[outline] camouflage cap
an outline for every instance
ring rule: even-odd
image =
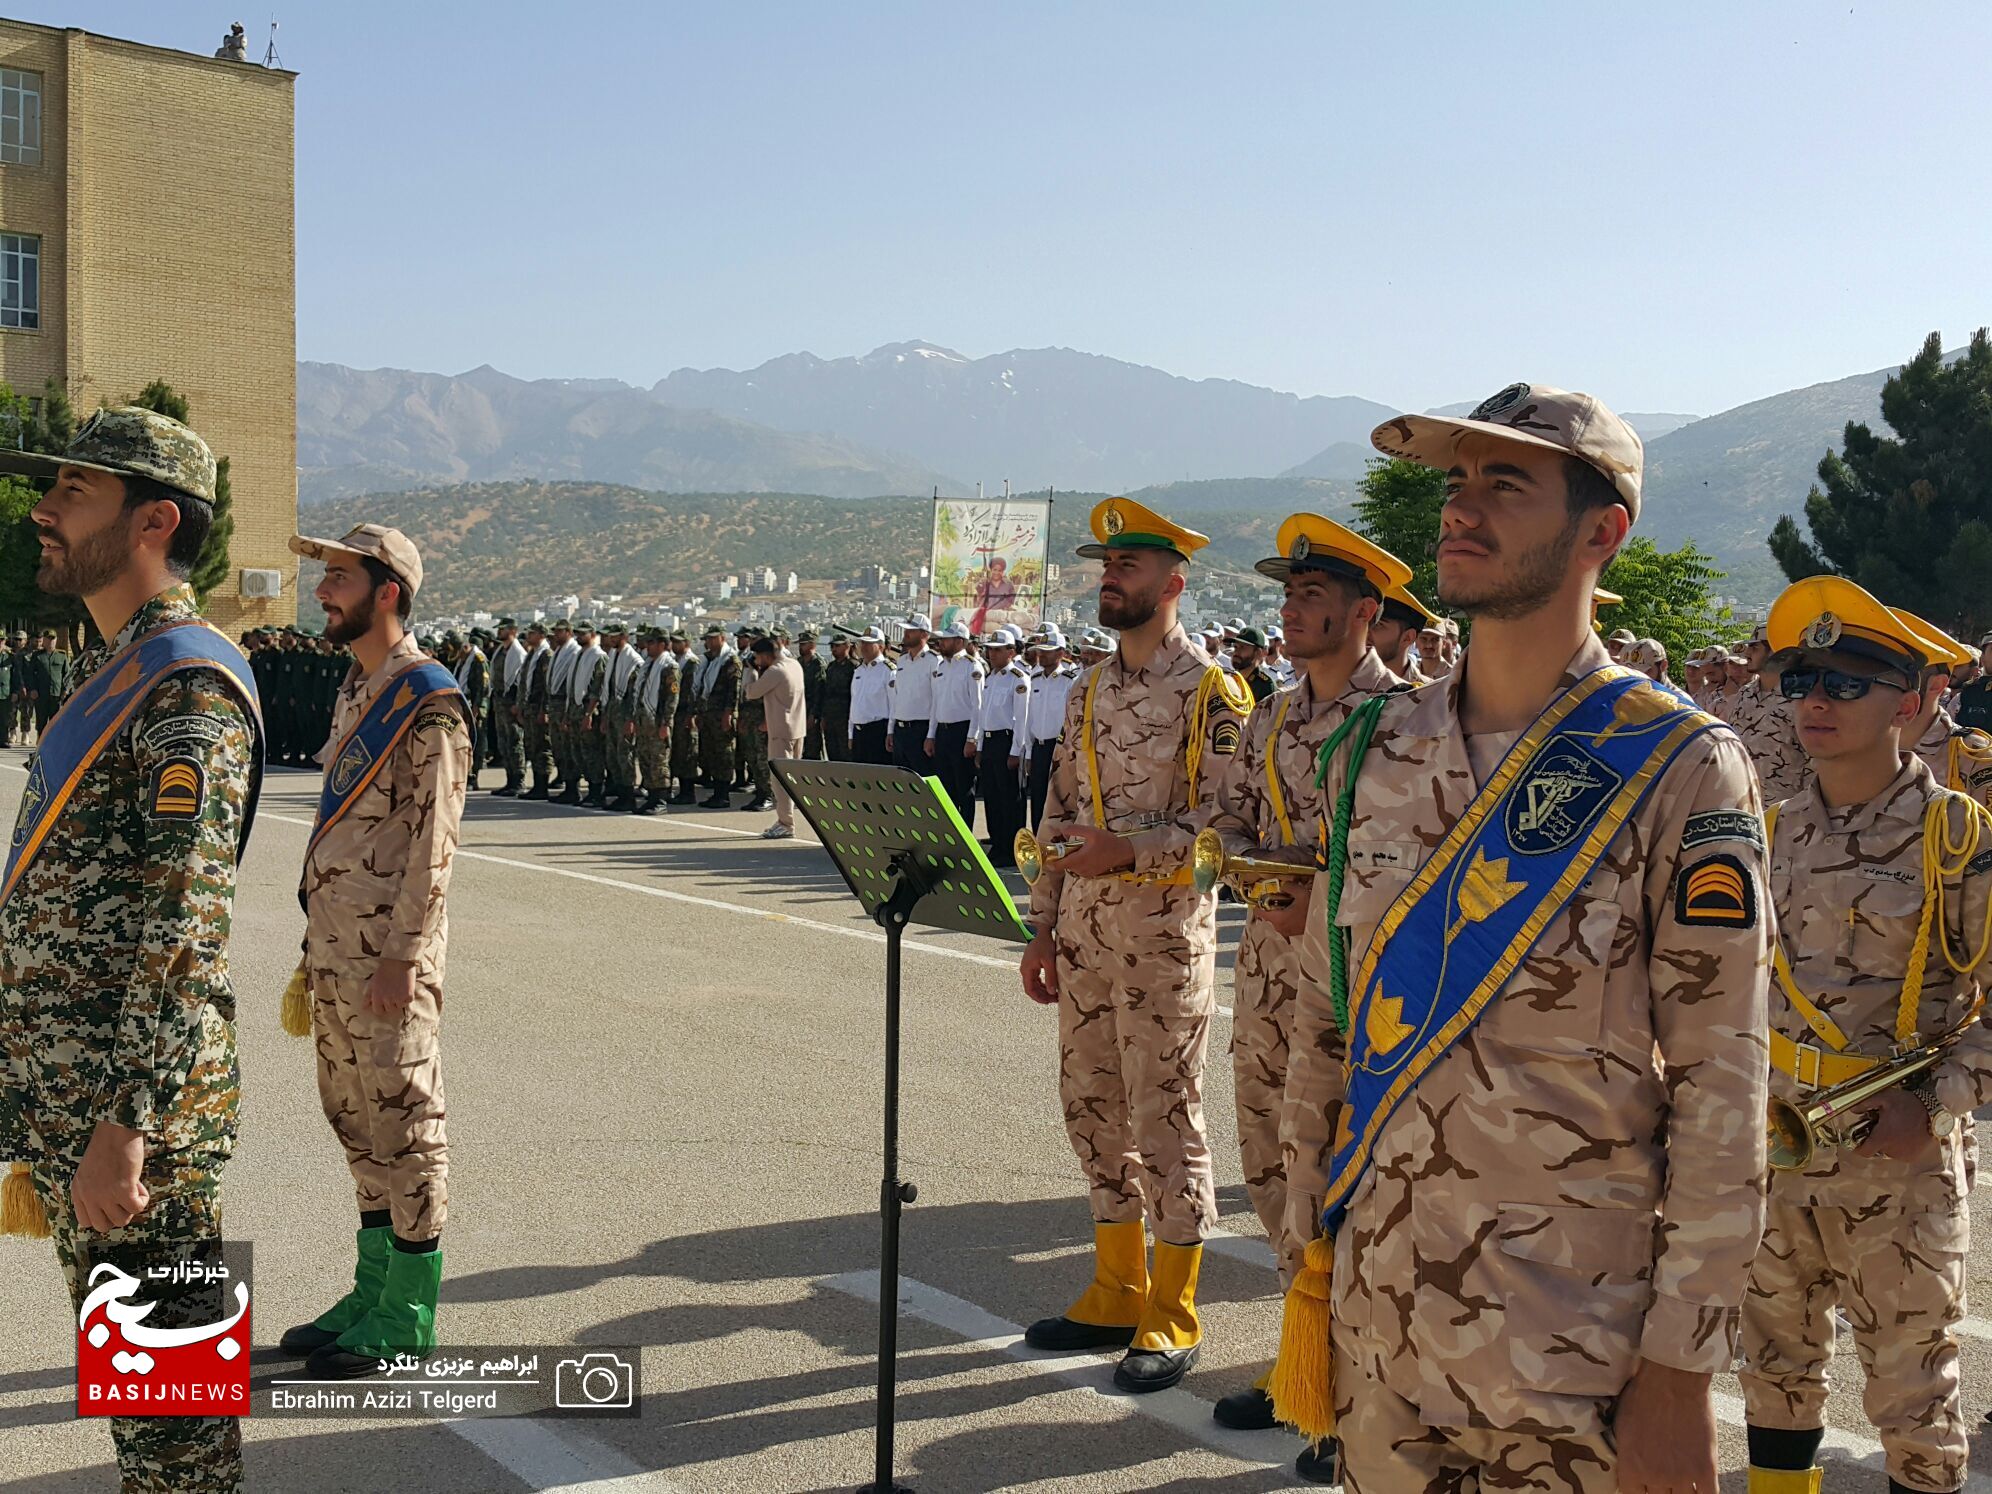
[[[671,631],[668,636],[668,641],[690,643],[690,636],[682,627]]]
[[[209,505],[213,504],[217,463],[208,445],[187,426],[165,415],[136,406],[99,408],[74,434],[61,456],[0,449],[0,471],[52,477],[62,465],[77,466],[124,476],[142,476]]]
[[[405,583],[411,596],[419,592],[423,577],[423,566],[417,546],[397,529],[371,523],[361,523],[337,541],[295,535],[288,541],[292,553],[311,558],[325,559],[334,554],[351,554],[378,561]]]

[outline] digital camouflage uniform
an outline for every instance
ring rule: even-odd
[[[674,651],[672,657],[677,666],[676,709],[670,752],[670,773],[679,785],[681,793],[688,794],[699,773],[699,739],[697,727],[697,703],[693,689],[696,661],[691,652],[679,657]]]
[[[255,726],[235,687],[215,670],[191,669],[164,679],[88,770],[0,912],[0,1146],[18,1130],[76,1311],[92,1265],[109,1260],[142,1278],[147,1263],[171,1261],[220,1236],[222,1169],[236,1142],[239,1089],[232,994],[226,960],[239,847],[255,774]],[[237,1418],[112,1418],[111,1428],[124,1489],[201,1494],[241,1487],[240,1428]],[[145,1133],[147,1209],[127,1225],[100,1235],[78,1227],[68,1189],[95,1126],[101,1119]],[[182,583],[153,598],[107,643],[86,651],[76,663],[79,688],[133,638],[199,615],[193,591]],[[154,778],[169,761],[197,766],[199,810],[158,809]]]
[[[1315,784],[1319,749],[1355,706],[1402,683],[1367,649],[1342,693],[1330,702],[1317,702],[1305,672],[1295,686],[1259,703],[1249,718],[1241,750],[1218,784],[1211,824],[1224,836],[1227,853],[1294,860],[1311,869],[1318,828],[1326,812]],[[1285,1187],[1279,1132],[1295,999],[1300,983],[1299,952],[1292,941],[1255,915],[1240,934],[1236,955],[1232,1047],[1238,1133],[1247,1194],[1276,1251],[1284,1229]],[[1287,816],[1284,828],[1275,810],[1267,779],[1267,746],[1275,721],[1281,723],[1274,766]],[[1297,896],[1306,897],[1306,883],[1297,883]]]
[[[447,1216],[445,1110],[439,1044],[448,927],[445,900],[475,748],[467,710],[460,698],[425,705],[386,763],[338,822],[315,842],[303,866],[300,888],[307,914],[305,963],[309,980],[319,1091],[324,1112],[345,1153],[361,1214],[390,1211],[395,1235],[413,1242],[438,1236]],[[390,678],[422,657],[413,637],[403,637],[372,674],[350,678],[340,693],[333,732],[343,742]],[[414,963],[416,996],[402,1012],[383,1016],[366,1007],[367,987],[382,959]]]
[[[1798,740],[1793,707],[1775,688],[1765,689],[1762,675],[1752,675],[1735,698],[1729,722],[1748,753],[1757,772],[1765,805],[1774,804],[1799,792],[1809,776],[1809,766]]]
[[[604,652],[591,656],[586,653],[577,661],[576,672],[585,672],[572,715],[576,773],[587,783],[591,796],[598,797],[606,793],[607,753],[606,721],[603,712],[608,660]]]
[[[1805,1170],[1771,1173],[1769,1219],[1744,1306],[1745,1400],[1751,1425],[1800,1431],[1822,1427],[1835,1334],[1834,1308],[1844,1309],[1866,1377],[1864,1407],[1885,1449],[1888,1476],[1910,1488],[1946,1494],[1964,1483],[1968,1447],[1956,1328],[1965,1315],[1966,1257],[1969,1245],[1968,1131],[1961,1126],[1940,1143],[1937,1160],[1924,1167],[1821,1147]],[[1923,846],[1927,805],[1945,795],[1921,760],[1911,756],[1890,786],[1866,804],[1829,811],[1815,782],[1778,809],[1769,880],[1781,939],[1795,984],[1840,1029],[1852,1054],[1886,1058],[1896,1047],[1898,1006],[1924,903]],[[1914,1029],[1925,1043],[1962,1021],[1979,999],[1978,977],[1954,973],[1933,928]],[[1955,1117],[1992,1102],[1992,1035],[1981,1024],[1934,1070],[1936,1098]],[[1947,885],[1944,937],[1962,962],[1982,941],[1992,859],[1983,854]],[[1776,986],[1770,1001],[1770,1027],[1796,1043],[1817,1043],[1813,1030]],[[1787,1073],[1772,1073],[1773,1092],[1797,1101],[1804,1094]],[[1964,815],[1950,810],[1951,835],[1961,833]]]
[[[1331,1302],[1337,1428],[1349,1487],[1371,1494],[1481,1488],[1615,1491],[1617,1467],[1608,1425],[1617,1398],[1641,1358],[1693,1372],[1726,1372],[1763,1205],[1767,940],[1755,775],[1733,734],[1718,724],[1683,746],[1478,1021],[1436,1061],[1377,1134],[1371,1165],[1351,1193],[1334,1244]],[[1357,966],[1385,914],[1521,733],[1468,741],[1456,715],[1460,670],[1386,704],[1359,773],[1338,920]],[[1322,876],[1313,888],[1281,1126],[1289,1197],[1282,1243],[1290,1270],[1318,1228],[1344,1088],[1344,1047],[1332,1012]],[[1730,860],[1749,915],[1717,926],[1684,923],[1676,908],[1685,877],[1717,855]],[[1602,642],[1589,636],[1566,668],[1562,689],[1610,663]],[[1320,793],[1333,805],[1349,771],[1347,750],[1332,761]]]
[[[637,753],[641,776],[641,787],[647,799],[660,799],[670,792],[671,766],[676,747],[673,731],[677,716],[679,672],[677,662],[667,650],[639,671],[636,692]]]
[[[1031,889],[1031,922],[1053,937],[1059,993],[1060,1093],[1068,1136],[1089,1186],[1094,1220],[1109,1225],[1147,1220],[1157,1241],[1194,1246],[1215,1228],[1217,1213],[1202,1108],[1203,1073],[1215,1001],[1216,899],[1185,885],[1142,885],[1115,877],[1066,877],[1052,862]],[[1086,689],[1096,673],[1101,677],[1094,705],[1096,752],[1106,827],[1128,836],[1136,848],[1135,872],[1173,872],[1186,868],[1196,813],[1205,806],[1241,740],[1242,718],[1221,689],[1213,692],[1203,735],[1197,796],[1192,802],[1185,760],[1194,703],[1210,664],[1179,625],[1171,630],[1142,669],[1128,670],[1118,654],[1079,675],[1066,706],[1065,744],[1052,773],[1044,821],[1094,824],[1092,773],[1081,744]]]

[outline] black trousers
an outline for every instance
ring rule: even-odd
[[[850,760],[854,762],[884,766],[893,764],[886,748],[887,722],[882,720],[857,725],[852,729]]]
[[[852,760],[848,734],[849,728],[848,713],[825,717],[821,730],[824,748],[830,761]]]
[[[977,787],[983,803],[990,860],[998,868],[1014,866],[1013,844],[1017,831],[1023,827],[1023,795],[1018,773],[1009,763],[1013,731],[985,733],[977,762]]]
[[[1027,824],[1035,833],[1042,820],[1055,754],[1062,740],[1055,738],[1035,743],[1032,749],[1026,791],[1028,817]]]
[[[925,746],[929,723],[925,721],[895,721],[892,726],[892,764],[926,776],[934,773],[933,760],[926,755]]]
[[[935,752],[929,771],[938,778],[961,817],[972,828],[974,815],[976,763],[965,756],[969,730],[969,721],[937,723],[935,730]]]

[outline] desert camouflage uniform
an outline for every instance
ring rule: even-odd
[[[1965,793],[1982,804],[1992,808],[1992,737],[1980,730],[1960,726],[1946,709],[1939,707],[1935,717],[1914,751],[1929,767],[1938,785]]]
[[[1810,769],[1797,737],[1793,707],[1773,688],[1765,689],[1762,675],[1754,675],[1739,691],[1728,719],[1755,766],[1765,805],[1774,804],[1799,793],[1809,777]]]
[[[607,792],[611,798],[635,794],[641,709],[637,697],[646,661],[632,649],[631,654],[611,653],[602,672],[602,734]],[[619,659],[627,675],[616,688],[617,666]]]
[[[1316,702],[1308,677],[1258,705],[1248,721],[1243,746],[1218,785],[1211,824],[1224,835],[1227,853],[1298,860],[1311,868],[1317,830],[1327,811],[1315,785],[1319,749],[1360,701],[1402,685],[1371,649],[1359,661],[1344,692],[1329,702]],[[1286,1194],[1279,1133],[1294,1001],[1300,982],[1299,950],[1262,918],[1253,915],[1240,935],[1236,957],[1232,1048],[1239,1141],[1248,1197],[1277,1251],[1284,1225]],[[1294,841],[1286,843],[1268,791],[1266,758],[1269,734],[1285,705],[1275,765]],[[1306,883],[1297,883],[1296,896],[1306,897]]]
[[[361,1213],[390,1210],[395,1236],[412,1242],[435,1238],[446,1220],[447,1149],[439,1044],[447,929],[445,899],[476,744],[461,698],[426,704],[385,765],[337,824],[318,840],[305,861],[300,887],[307,914],[306,952],[321,1103],[346,1155]],[[342,739],[357,725],[389,679],[422,657],[411,635],[396,645],[371,675],[351,674],[338,697],[334,733]],[[369,1010],[364,998],[381,960],[405,960],[415,964],[415,997],[402,1012],[385,1016]]]
[[[90,1268],[109,1260],[135,1276],[219,1239],[221,1173],[236,1140],[239,1091],[232,994],[226,964],[239,845],[257,751],[250,715],[231,684],[215,671],[195,669],[163,680],[85,775],[0,914],[0,1137],[19,1141],[49,1220],[74,1310],[80,1310]],[[237,1418],[112,1418],[111,1429],[125,1490],[219,1492],[241,1487],[240,1428]],[[131,1224],[102,1234],[79,1228],[68,1188],[99,1119],[145,1132],[143,1180],[151,1202]],[[109,643],[87,650],[76,663],[78,689],[131,639],[200,614],[191,588],[176,584],[147,603]],[[202,771],[202,807],[195,817],[153,815],[147,793],[152,773],[171,758],[193,759]],[[159,1321],[172,1321],[174,1304],[161,1302]]]
[[[1212,1168],[1204,1130],[1201,1089],[1214,1002],[1216,938],[1215,898],[1182,886],[1140,885],[1119,879],[1067,877],[1051,866],[1031,889],[1034,928],[1053,932],[1059,988],[1060,1090],[1069,1138],[1088,1181],[1096,1223],[1128,1223],[1146,1217],[1156,1239],[1179,1245],[1197,1244],[1217,1224]],[[1241,740],[1241,717],[1214,692],[1204,734],[1197,803],[1190,803],[1185,758],[1194,700],[1210,662],[1177,626],[1141,670],[1126,670],[1118,654],[1076,678],[1066,708],[1064,744],[1052,772],[1044,822],[1093,823],[1091,781],[1082,746],[1086,686],[1099,673],[1094,725],[1106,825],[1134,842],[1136,871],[1168,873],[1186,867],[1193,824]]]
[[[1889,1477],[1911,1488],[1946,1494],[1965,1481],[1967,1446],[1955,1326],[1965,1317],[1966,1254],[1969,1247],[1968,1136],[1961,1127],[1940,1143],[1937,1160],[1924,1167],[1821,1148],[1806,1170],[1772,1173],[1768,1224],[1744,1306],[1745,1398],[1752,1425],[1807,1431],[1822,1426],[1838,1306],[1845,1309],[1866,1375],[1865,1408],[1884,1446]],[[1921,761],[1911,757],[1889,787],[1866,805],[1828,810],[1815,784],[1780,808],[1772,852],[1771,887],[1778,925],[1795,984],[1842,1030],[1852,1053],[1884,1058],[1895,1049],[1897,1007],[1924,900],[1922,853],[1926,806],[1944,793]],[[1977,978],[1952,972],[1933,928],[1915,1029],[1924,1042],[1953,1027],[1972,1010],[1980,992]],[[1937,1098],[1958,1117],[1992,1101],[1992,1033],[1980,1026],[1934,1071]],[[1947,933],[1954,952],[1976,949],[1992,885],[1992,854],[1948,886]],[[1797,1043],[1818,1041],[1797,1009],[1774,987],[1770,1025]],[[1773,1091],[1794,1100],[1803,1092],[1786,1074],[1772,1073]],[[1952,811],[1953,835],[1964,817]]]
[[[1763,1207],[1767,940],[1756,785],[1740,743],[1719,724],[1684,746],[1478,1022],[1433,1066],[1376,1137],[1372,1165],[1351,1194],[1335,1243],[1331,1300],[1339,1429],[1350,1487],[1369,1493],[1483,1487],[1615,1490],[1617,1473],[1607,1422],[1640,1358],[1694,1372],[1726,1372]],[[1456,715],[1462,669],[1386,705],[1360,772],[1339,916],[1355,968],[1387,911],[1520,733],[1468,740]],[[1281,1129],[1289,1191],[1284,1250],[1316,1234],[1343,1091],[1343,1054],[1327,987],[1324,878],[1315,879]],[[1732,860],[1749,905],[1747,926],[1684,926],[1675,908],[1686,875],[1716,855]],[[1602,642],[1589,637],[1569,663],[1563,688],[1610,663]],[[1320,792],[1332,805],[1347,775],[1347,753],[1334,761]]]
[[[536,655],[530,655],[522,673],[519,692],[522,720],[523,765],[530,770],[534,786],[543,787],[551,783],[554,775],[551,721],[541,723],[541,713],[550,713],[548,701],[550,672],[553,650],[544,646]]]

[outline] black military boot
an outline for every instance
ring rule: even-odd
[[[719,789],[704,800],[700,802],[700,808],[725,810],[731,808],[731,791],[727,789]]]
[[[678,792],[667,801],[672,807],[682,807],[695,805],[697,801],[697,790],[691,783],[685,783]]]
[[[665,803],[665,797],[660,791],[651,791],[639,805],[635,806],[632,812],[642,816],[650,816],[656,814]]]
[[[551,797],[548,784],[541,782],[536,782],[532,788],[518,796],[523,800],[547,801]]]
[[[578,783],[569,783],[563,792],[550,802],[577,807],[581,802]]]

